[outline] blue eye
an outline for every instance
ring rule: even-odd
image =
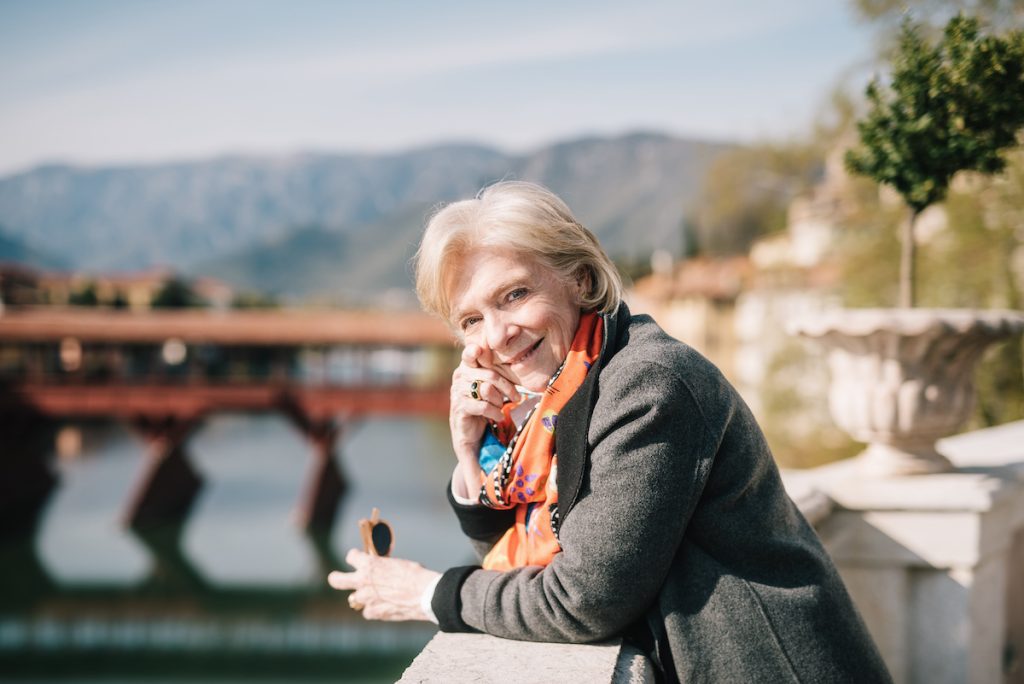
[[[464,331],[466,330],[480,320],[478,317],[471,317],[462,320],[460,324],[461,329]]]
[[[517,288],[509,293],[507,297],[509,301],[514,301],[521,298],[525,296],[528,292],[527,288]]]

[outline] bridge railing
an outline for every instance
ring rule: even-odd
[[[275,381],[315,386],[398,385],[427,386],[446,383],[457,360],[452,349],[444,347],[352,346],[295,346],[291,347],[188,345],[173,339],[162,345],[116,344],[83,344],[71,338],[59,342],[0,344],[0,381],[56,384],[151,383],[177,384],[203,382],[214,384],[245,383]]]

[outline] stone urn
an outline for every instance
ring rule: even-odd
[[[791,332],[816,341],[826,348],[831,377],[828,406],[837,425],[857,440],[869,444],[859,457],[864,471],[875,476],[892,476],[942,472],[952,469],[951,463],[935,449],[935,441],[954,432],[968,419],[975,401],[973,375],[984,350],[993,342],[1024,331],[1024,313],[1015,311],[944,309],[841,309],[797,321],[790,326]]]

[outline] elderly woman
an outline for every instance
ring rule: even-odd
[[[852,682],[889,681],[886,670],[820,541],[786,494],[765,439],[746,405],[717,369],[693,349],[665,334],[649,317],[629,313],[617,272],[593,235],[575,220],[566,205],[549,191],[529,183],[503,182],[438,211],[428,223],[416,261],[417,290],[424,307],[448,320],[465,344],[462,359],[452,378],[450,428],[457,462],[448,497],[463,529],[483,557],[481,566],[454,567],[440,575],[409,561],[348,553],[354,573],[333,572],[328,580],[334,588],[354,590],[349,603],[370,619],[434,619],[443,631],[477,631],[511,639],[584,643],[621,635],[646,651],[666,680]]]

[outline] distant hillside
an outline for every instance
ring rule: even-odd
[[[33,265],[42,268],[61,269],[67,267],[67,263],[42,250],[31,248],[23,242],[8,235],[3,227],[0,227],[0,262],[14,262]]]
[[[444,146],[395,155],[366,156],[309,154],[275,158],[230,157],[186,163],[87,169],[49,165],[0,180],[0,223],[8,227],[12,235],[32,246],[50,246],[75,266],[97,269],[136,269],[160,263],[186,269],[213,255],[221,255],[277,238],[298,226],[321,225],[343,233],[384,217],[412,201],[427,202],[473,192],[482,181],[492,178],[506,157],[482,147]]]
[[[295,296],[323,294],[362,297],[388,287],[408,288],[407,262],[414,249],[427,210],[437,203],[474,195],[482,185],[504,178],[536,180],[559,192],[614,255],[641,256],[658,247],[679,250],[682,220],[712,159],[729,146],[644,133],[612,138],[590,138],[564,142],[519,157],[477,145],[444,145],[388,155],[307,154],[278,157],[228,157],[185,163],[98,168],[47,166],[0,179],[0,220],[12,237],[29,249],[46,249],[73,267],[95,270],[136,269],[165,264],[190,273],[209,273],[239,285]]]
[[[415,302],[411,289],[411,276],[407,266],[415,251],[422,226],[422,221],[430,206],[423,203],[366,226],[351,234],[343,234],[312,227],[298,229],[277,240],[255,245],[240,252],[201,263],[191,270],[196,274],[212,275],[244,289],[265,292],[286,299],[316,299],[336,304],[380,303],[381,297],[398,298],[393,303],[412,306]]]
[[[586,226],[595,232],[608,252],[616,256],[648,256],[655,247],[662,247],[677,253],[681,248],[683,220],[686,212],[693,204],[710,163],[730,146],[653,134],[635,134],[615,139],[591,138],[557,144],[538,151],[522,160],[516,170],[518,177],[546,185],[562,197]]]

